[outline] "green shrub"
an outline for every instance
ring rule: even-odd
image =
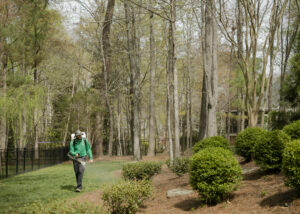
[[[278,130],[273,130],[275,131],[268,132],[262,137],[260,141],[259,141],[255,144],[254,149],[253,157],[256,163],[261,166],[263,170],[274,170],[276,171],[281,169],[282,159],[282,154],[285,147],[286,143],[290,141],[290,137],[282,131]]]
[[[193,148],[194,153],[196,153],[200,150],[209,147],[222,147],[226,149],[230,149],[228,140],[221,136],[212,136],[214,137],[207,138],[203,140],[202,140],[194,145]]]
[[[171,165],[170,163],[170,159],[167,159],[165,162],[168,167],[169,169]]]
[[[283,153],[282,168],[282,169],[284,173],[287,178],[286,185],[294,187],[298,190],[300,190],[300,140],[294,140],[294,141],[287,143]]]
[[[58,201],[40,202],[39,201],[32,203],[20,208],[16,211],[11,210],[7,213],[29,214],[45,213],[49,213],[72,214],[76,214],[87,213],[87,211],[91,214],[98,214],[105,213],[104,209],[100,206],[95,205],[87,202],[83,203],[74,202],[70,203],[64,200],[63,200]]]
[[[228,193],[236,189],[239,185],[242,178],[241,173],[241,168],[234,156],[232,152],[226,149],[219,147],[208,147],[208,148],[201,150],[197,153],[193,155],[190,165],[190,183],[194,190],[198,191],[199,195],[209,204],[219,202],[224,199]]]
[[[255,143],[260,141],[260,138],[264,136],[264,135],[268,132],[263,129],[256,127],[252,127],[254,128],[248,128],[239,133],[236,138],[235,143],[236,153],[241,156],[245,158],[246,161],[250,161],[253,154],[253,151]]]
[[[135,163],[129,163],[124,165],[122,170],[124,179],[137,180],[149,179],[160,172],[161,170],[162,163],[160,162],[137,162]]]
[[[124,181],[120,183],[109,186],[104,188],[102,198],[106,206],[108,207],[112,214],[129,214],[136,213],[139,207],[145,200],[151,196],[152,189],[150,181],[143,180],[141,181]]]
[[[170,164],[170,160],[167,161],[167,164],[171,171],[178,175],[179,176],[183,176],[181,175],[185,174],[189,172],[189,167],[190,159],[186,157],[178,157],[177,159],[176,157],[172,166]]]
[[[283,129],[284,132],[291,137],[292,140],[296,139],[300,139],[300,120],[299,120],[297,121],[296,121],[290,124],[285,126]]]

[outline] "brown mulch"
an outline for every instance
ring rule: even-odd
[[[138,214],[159,214],[170,213],[174,214],[189,213],[214,214],[239,214],[243,213],[252,214],[262,214],[266,213],[279,214],[300,214],[300,198],[297,197],[297,193],[294,189],[286,187],[284,184],[284,177],[281,173],[277,174],[266,174],[258,170],[245,175],[240,187],[237,191],[233,192],[227,200],[216,205],[210,206],[206,205],[200,200],[198,195],[196,192],[192,194],[183,196],[179,196],[171,198],[167,198],[167,191],[169,190],[178,188],[191,190],[192,189],[189,183],[189,174],[179,177],[173,173],[164,165],[160,174],[155,176],[153,180],[153,197],[147,200],[139,210]],[[72,200],[80,202],[87,201],[98,204],[102,204],[101,195],[101,189],[90,193],[82,193]],[[244,163],[238,158],[243,169],[249,169],[255,167],[254,162]],[[166,156],[160,155],[162,156],[151,158],[144,158],[144,160],[167,160]],[[116,176],[121,176],[121,172],[116,170]],[[133,157],[126,157],[130,161]],[[112,158],[106,158],[110,160]]]
[[[279,214],[300,214],[300,201],[295,190],[287,187],[284,184],[284,176],[281,174],[274,174],[268,175],[263,173],[259,170],[244,176],[244,178],[239,189],[233,193],[228,199],[221,203],[211,206],[205,205],[200,199],[197,193],[185,196],[180,196],[168,199],[166,196],[168,190],[177,188],[192,189],[189,183],[189,176],[178,177],[165,166],[162,170],[162,173],[156,176],[153,181],[154,187],[154,195],[152,199],[147,200],[139,211],[140,214],[143,213],[151,214],[158,213],[179,213],[177,214],[186,213],[217,214],[239,214],[243,213],[252,214],[262,214],[266,213]],[[256,167],[252,161],[251,162],[246,164],[241,164],[243,169]]]

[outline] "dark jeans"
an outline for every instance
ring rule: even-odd
[[[77,186],[77,188],[82,189],[82,183],[83,175],[85,170],[85,166],[84,166],[78,162],[77,161],[73,161],[74,170],[76,178]],[[77,158],[82,161],[86,161],[86,157],[82,157],[84,158]]]

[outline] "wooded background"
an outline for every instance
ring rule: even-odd
[[[233,122],[238,132],[249,126],[260,126],[270,129],[270,122],[265,115],[270,112],[295,112],[299,109],[300,81],[300,38],[299,29],[300,13],[300,0],[185,0],[63,0],[0,0],[0,69],[1,73],[0,92],[0,149],[32,147],[37,149],[40,141],[61,142],[66,146],[70,140],[70,134],[79,129],[86,132],[95,156],[104,155],[133,155],[137,161],[145,154],[152,156],[158,152],[169,151],[171,159],[178,156],[197,141],[206,137],[217,135],[229,137]],[[58,144],[46,144],[52,146]]]

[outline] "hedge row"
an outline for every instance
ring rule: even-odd
[[[245,160],[249,161],[253,158],[256,164],[260,165],[263,170],[267,170],[278,171],[282,170],[287,178],[286,184],[300,190],[300,119],[288,125],[284,126],[282,130],[275,130],[268,132],[259,128],[248,128],[238,134],[235,144],[237,153],[245,158]]]

